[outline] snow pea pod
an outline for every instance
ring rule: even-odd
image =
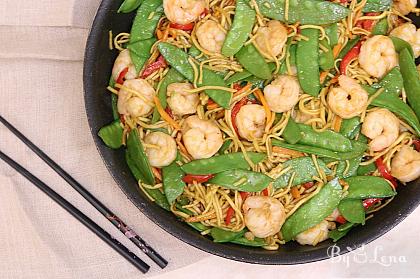
[[[350,139],[354,139],[359,132],[360,130],[360,126],[361,122],[360,121],[360,117],[357,116],[352,118],[347,119],[343,119],[341,124],[340,131],[341,134]]]
[[[395,49],[399,54],[403,49],[407,49],[409,52],[411,56],[411,59],[414,60],[414,54],[413,49],[410,44],[406,41],[397,37],[390,36],[391,41],[392,40]]]
[[[144,1],[138,10],[134,19],[130,34],[130,44],[139,41],[152,38],[154,35],[155,30],[159,20],[163,12],[163,4],[162,0],[144,0]]]
[[[360,163],[362,159],[362,156],[360,156],[355,158],[347,160],[342,161],[341,160],[337,166],[336,171],[336,176],[340,178],[345,178],[355,176],[359,167]]]
[[[360,165],[357,171],[357,175],[360,176],[366,175],[371,173],[375,171],[377,169],[375,163],[371,163],[367,165]]]
[[[301,132],[302,137],[299,141],[300,144],[304,144],[316,147],[324,148],[332,151],[343,152],[348,152],[352,150],[352,144],[350,140],[341,134],[335,132],[331,130],[327,130],[320,132],[315,131],[311,126],[303,124],[297,124]]]
[[[250,44],[243,47],[237,52],[235,56],[238,61],[244,68],[257,77],[264,79],[271,79],[271,72],[267,62],[265,60],[255,47],[254,45]]]
[[[145,153],[144,149],[139,138],[139,134],[137,129],[133,129],[129,134],[127,140],[127,152],[130,157],[133,161],[138,170],[140,170],[141,174],[141,181],[145,183],[150,185],[154,185],[155,181],[153,173],[147,157]]]
[[[139,7],[142,2],[142,0],[124,0],[124,1],[120,6],[117,12],[120,13],[128,13],[133,11]]]
[[[200,232],[204,231],[210,228],[204,225],[200,222],[186,222],[186,224],[187,224],[195,229]],[[187,209],[182,207],[182,204],[178,203],[176,203],[175,206],[178,210],[189,215],[193,215],[193,212]]]
[[[145,63],[149,58],[150,56],[150,51],[152,46],[156,41],[155,37],[143,40],[134,42],[135,43],[131,43],[126,47],[128,48],[130,52],[130,56],[136,69],[137,73],[139,73],[142,69]]]
[[[408,102],[413,109],[418,118],[420,118],[420,76],[416,68],[413,58],[409,52],[407,48],[401,51],[399,57],[399,62],[401,69],[401,73],[403,77],[404,83],[404,87],[407,97]]]
[[[272,182],[272,179],[263,173],[240,169],[232,169],[223,172],[217,173],[213,178],[208,181],[208,183],[219,185],[225,188],[229,189],[242,191],[247,192],[258,192],[268,187],[269,183]]]
[[[319,65],[322,70],[326,71],[331,69],[334,68],[334,58],[330,44],[328,44],[327,39],[323,39],[320,43],[327,51],[322,51],[319,55]]]
[[[296,67],[296,53],[297,45],[295,44],[291,44],[293,45],[288,45],[288,49],[287,54],[289,57],[289,64],[291,68],[294,67]],[[279,73],[282,74],[287,74],[288,72],[286,61],[287,60],[284,60],[280,68]]]
[[[218,173],[229,170],[238,169],[249,169],[250,167],[247,161],[246,161],[242,152],[238,152],[234,153],[226,154],[204,159],[194,160],[188,163],[181,166],[182,169],[185,173],[198,175],[203,174],[213,174]],[[254,164],[257,164],[266,158],[266,155],[262,153],[251,152],[247,152],[247,155]]]
[[[294,118],[290,117],[286,126],[283,132],[282,136],[288,143],[293,144],[297,143],[298,142],[302,139],[303,136],[301,130],[298,125],[293,119]]]
[[[246,70],[241,71],[243,72],[238,72],[236,73],[226,80],[226,84],[230,85],[236,82],[242,81],[243,80],[247,78],[253,76],[251,75],[253,74]]]
[[[329,238],[330,238],[334,241],[332,242],[336,242],[347,234],[351,229],[352,228],[357,225],[350,222],[348,222],[346,223],[341,225],[336,229],[329,232]]]
[[[274,189],[282,188],[288,186],[290,180],[294,172],[295,173],[294,180],[293,178],[292,186],[312,181],[314,176],[319,176],[317,169],[311,157],[301,157],[297,158],[291,159],[283,163],[283,168],[287,168],[290,167],[290,170],[285,173],[273,181],[273,185]],[[323,161],[318,160],[318,164],[320,169],[327,175],[331,174],[331,171],[327,167]]]
[[[254,247],[259,247],[266,246],[267,244],[264,239],[255,237],[253,240],[248,240],[247,238],[243,237],[239,237],[229,242],[241,245],[249,246]]]
[[[239,238],[243,236],[245,232],[245,230],[242,230],[238,232],[228,231],[217,227],[213,227],[210,231],[210,235],[213,237],[213,241],[216,242],[229,242]]]
[[[329,25],[324,28],[326,34],[329,39],[329,40],[331,47],[335,46],[338,42],[339,38],[338,33],[338,27],[337,23],[334,23]]]
[[[333,211],[338,205],[342,196],[342,189],[337,178],[335,178],[322,187],[318,194],[317,194],[299,208],[286,220],[281,229],[281,232],[285,241],[289,241],[295,237],[298,234],[316,225],[333,212]]]
[[[157,94],[161,104],[164,109],[166,108],[167,104],[167,88],[169,84],[180,82],[184,80],[185,78],[176,70],[172,68],[171,67],[163,79],[161,83]],[[160,115],[156,107],[155,108],[153,114],[152,121],[150,122],[155,123],[160,120]]]
[[[342,49],[337,57],[337,59],[342,59],[355,45],[359,42],[360,38],[360,36],[357,36],[353,39],[349,40],[347,44]]]
[[[352,223],[359,223],[363,225],[365,224],[365,211],[362,200],[352,199],[345,199],[340,202],[338,206],[338,209],[342,216],[348,221]]]
[[[388,22],[387,18],[382,18],[384,19],[379,20],[375,25],[372,31],[372,35],[386,35],[388,31]]]
[[[319,29],[301,29],[301,35],[307,37],[309,41],[303,40],[299,41],[297,45],[296,56],[296,62],[298,78],[301,87],[304,92],[310,95],[314,96],[318,96],[319,92],[321,88],[320,82],[319,59]]]
[[[252,30],[255,20],[256,15],[255,10],[250,7],[247,0],[237,0],[236,3],[235,13],[232,25],[229,31],[226,36],[222,49],[222,54],[225,56],[232,56],[236,54],[240,50],[247,39]]]
[[[228,140],[227,140],[223,143],[218,152],[218,154],[222,155],[222,154],[226,153],[225,152],[230,146],[232,142],[232,140],[230,139]]]
[[[355,177],[346,178],[345,180],[349,186],[348,190],[348,194],[344,199],[357,199],[376,198],[380,198],[391,197],[397,194],[394,190],[385,179],[381,177],[371,176],[353,176]]]
[[[392,0],[368,0],[364,7],[362,11],[366,13],[367,12],[380,12],[385,11],[390,9],[392,2]]]
[[[176,199],[179,196],[183,193],[184,188],[186,185],[182,180],[184,173],[180,167],[174,162],[168,166],[162,168],[163,187],[165,195],[167,199],[169,204],[172,204]]]
[[[395,67],[389,71],[378,83],[372,84],[372,86],[370,87],[377,89],[384,88],[384,92],[380,94],[391,94],[397,97],[399,96],[403,88],[403,78],[401,73],[398,67]]]
[[[287,17],[285,11],[285,0],[255,0],[261,13],[262,14],[267,17],[289,23],[294,23],[299,22],[302,24],[313,24],[317,25],[328,24],[338,22],[349,14],[349,10],[341,5],[327,1],[299,0],[291,0],[289,3],[289,8]]]
[[[103,127],[99,130],[98,135],[103,141],[106,145],[107,146],[113,149],[117,149],[121,147],[122,145],[123,134],[123,130],[124,130],[119,119],[114,121],[110,124]]]

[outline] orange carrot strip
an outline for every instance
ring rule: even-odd
[[[174,128],[177,130],[181,130],[181,128],[177,122],[169,116],[169,115],[163,108],[159,100],[156,96],[153,96],[154,101],[157,109],[162,118],[167,122]]]
[[[342,122],[342,118],[340,116],[336,115],[334,119],[334,123],[333,128],[335,132],[340,132],[340,130]]]
[[[343,44],[339,43],[338,44],[334,46],[333,50],[333,54],[334,58],[336,58],[341,50],[342,45]]]
[[[258,89],[254,91],[254,92],[256,96],[262,104],[264,108],[266,113],[267,123],[269,123],[271,119],[271,111],[265,98],[261,90],[259,89]]]
[[[301,195],[299,191],[298,187],[292,187],[291,189],[291,193],[293,197],[293,198],[297,199],[301,197]]]
[[[273,152],[292,156],[294,158],[298,157],[302,157],[305,155],[301,152],[277,146],[273,146],[272,148]]]

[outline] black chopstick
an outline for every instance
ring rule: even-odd
[[[20,132],[16,128],[0,115],[0,121],[27,146],[35,153],[58,174],[80,194],[98,210],[103,215],[116,227],[151,259],[160,267],[163,268],[167,266],[168,262],[151,247],[134,231],[129,227],[117,216],[96,198],[54,161]]]
[[[88,217],[43,182],[1,151],[0,152],[0,158],[22,175],[26,178],[47,195],[93,232],[105,242],[131,263],[142,272],[145,273],[149,270],[150,266],[143,261],[130,251],[122,244],[115,239],[98,225]]]

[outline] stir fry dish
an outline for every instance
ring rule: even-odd
[[[380,210],[393,200],[399,189],[420,176],[420,75],[414,59],[420,55],[420,32],[409,18],[419,13],[415,0],[224,0],[124,0],[118,12],[135,14],[130,33],[109,34],[109,51],[118,51],[108,89],[111,93],[114,121],[100,130],[99,135],[107,146],[114,149],[123,149],[128,166],[145,196],[215,242],[226,242],[275,250],[291,240],[303,245],[315,245],[329,238],[336,241],[345,236],[353,227],[362,226]]]

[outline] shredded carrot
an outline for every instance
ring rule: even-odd
[[[185,147],[182,142],[182,135],[179,131],[178,135],[177,133],[176,142],[179,148],[184,154],[185,155],[190,159],[192,160],[193,159],[190,155],[189,153]]]
[[[334,123],[333,128],[335,132],[340,132],[340,130],[342,122],[342,118],[340,116],[336,115],[334,119]]]
[[[320,76],[320,82],[323,83],[324,83],[326,76],[327,78],[328,72],[329,71],[325,71],[321,73]]]
[[[252,84],[250,83],[249,83],[246,85],[241,89],[234,93],[234,97],[235,97],[245,92],[246,91],[250,90],[252,88]]]
[[[217,103],[211,102],[212,103],[208,102],[207,106],[207,110],[212,110],[218,108],[219,106]]]
[[[158,168],[154,167],[152,167],[152,171],[155,177],[160,181],[162,181],[162,177],[160,172]]]
[[[333,50],[333,54],[334,58],[338,58],[337,57],[341,50],[342,45],[343,44],[339,43],[338,44],[334,46]]]
[[[194,222],[198,222],[208,220],[216,217],[216,213],[215,212],[211,212],[213,213],[208,214],[193,216],[186,219],[185,221],[189,223]]]
[[[301,197],[301,195],[299,191],[298,187],[292,187],[291,189],[291,193],[293,197],[293,198],[297,199]]]
[[[163,32],[161,30],[157,29],[156,31],[156,35],[158,39],[159,40],[163,38]]]
[[[271,119],[271,111],[265,98],[263,94],[260,89],[258,89],[254,91],[254,92],[256,96],[262,104],[264,108],[266,113],[267,123],[269,123]]]
[[[157,109],[162,118],[167,122],[174,128],[177,130],[181,130],[181,128],[177,122],[169,116],[169,115],[163,108],[159,100],[156,96],[153,96],[154,101]]]
[[[298,157],[302,157],[305,155],[301,152],[277,146],[273,146],[272,148],[273,152],[292,156],[294,158]]]

